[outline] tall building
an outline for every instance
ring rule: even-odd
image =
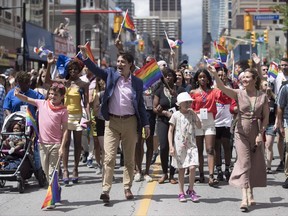
[[[167,20],[176,19],[181,19],[181,0],[150,0],[150,15],[153,16],[159,16],[161,20],[169,19]]]
[[[170,51],[165,35],[165,31],[170,39],[174,40],[178,39],[182,40],[182,20],[181,0],[149,0],[149,11],[151,17],[158,16],[160,20],[159,27],[159,32],[157,36],[158,37],[159,49],[161,52],[160,57],[168,61],[169,61]],[[181,59],[182,51],[181,47],[177,49],[178,55],[176,55],[177,59]],[[150,32],[154,35],[155,33]]]
[[[128,9],[129,13],[130,16],[134,16],[135,15],[135,11],[134,4],[132,1],[133,0],[114,0],[115,3],[117,7],[121,8],[124,12],[125,11]]]

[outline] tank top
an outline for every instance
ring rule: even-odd
[[[65,96],[65,104],[63,104],[67,107],[68,113],[69,114],[82,114],[81,96],[80,91],[79,92],[80,88],[78,87],[68,87]]]

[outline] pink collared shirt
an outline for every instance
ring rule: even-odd
[[[132,92],[132,87],[131,74],[125,82],[125,77],[121,76],[120,77],[117,82],[113,93],[109,101],[109,113],[116,115],[122,116],[127,115],[134,115],[135,111],[132,102],[133,93]]]

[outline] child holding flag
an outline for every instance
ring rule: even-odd
[[[67,131],[68,113],[66,108],[63,104],[64,98],[66,91],[65,87],[62,83],[58,83],[54,82],[50,87],[48,91],[48,95],[47,100],[34,99],[21,94],[19,88],[15,88],[14,95],[21,100],[37,107],[39,112],[39,138],[41,161],[43,169],[47,178],[47,180],[50,179],[53,172],[56,166],[59,156],[61,157],[62,155],[64,143],[67,141]]]
[[[185,169],[189,167],[189,186],[186,193],[190,198],[193,202],[199,201],[199,197],[196,193],[193,188],[195,179],[195,173],[196,167],[199,164],[198,159],[198,151],[196,143],[195,131],[195,127],[201,128],[201,122],[199,118],[195,112],[191,108],[192,99],[190,95],[186,92],[181,92],[177,97],[177,103],[176,103],[179,107],[179,111],[174,112],[171,117],[169,121],[170,125],[168,133],[169,146],[170,150],[170,154],[172,157],[172,166],[179,169],[179,185],[180,193],[178,196],[179,202],[186,202],[184,190],[184,177]]]

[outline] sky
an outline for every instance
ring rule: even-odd
[[[202,53],[202,0],[182,0],[182,39],[184,43],[182,45],[182,53],[189,55],[189,64],[193,66],[198,62],[201,57]],[[149,16],[149,0],[132,0],[135,5],[135,13],[138,17]]]

